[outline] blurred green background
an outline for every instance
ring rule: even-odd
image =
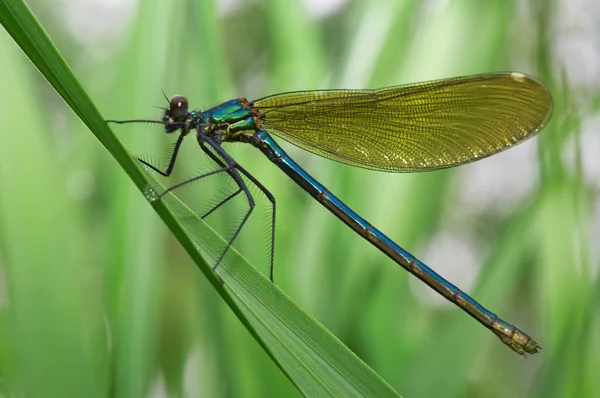
[[[591,0],[486,1],[306,0],[139,1],[27,2],[107,119],[159,117],[163,94],[185,94],[201,110],[237,96],[255,98],[283,91],[326,88],[369,88],[483,72],[516,70],[537,76],[549,86],[555,98],[554,118],[538,138],[491,158],[453,170],[408,175],[378,173],[340,165],[285,144],[285,148],[308,171],[373,224],[503,318],[526,330],[544,349],[524,361],[463,312],[438,297],[330,215],[252,147],[232,144],[226,149],[272,191],[278,201],[275,271],[276,283],[355,352],[403,396],[600,396],[600,340],[598,242],[600,229],[598,116],[600,72],[600,7]],[[0,33],[0,114],[2,119],[0,151],[0,396],[91,397],[298,396],[297,390],[259,346],[192,263],[121,169],[36,71],[3,29]],[[265,217],[268,209],[264,203],[235,246],[267,274]],[[165,155],[164,136],[153,126],[114,129],[133,153]],[[190,137],[174,179],[198,174],[200,153]],[[240,219],[240,211],[221,212],[210,222],[226,236]],[[185,200],[206,203],[215,197],[207,185],[197,184]]]

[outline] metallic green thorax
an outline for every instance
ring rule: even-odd
[[[261,123],[260,119],[261,115],[257,112],[245,98],[239,98],[227,102],[203,112],[199,122],[199,125],[202,132],[210,136],[217,136],[221,142],[240,141],[242,136],[250,137],[257,131]]]

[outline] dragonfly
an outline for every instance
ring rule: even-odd
[[[179,134],[167,168],[163,170],[142,159],[143,164],[163,176],[169,176],[173,171],[181,144],[187,135],[194,131],[200,148],[218,165],[217,169],[173,185],[160,194],[159,198],[181,186],[214,174],[225,173],[234,181],[238,189],[215,205],[202,219],[240,193],[246,196],[249,208],[214,266],[218,266],[250,216],[255,203],[244,177],[256,185],[266,196],[272,206],[270,266],[269,276],[273,281],[276,200],[267,188],[227,153],[223,147],[224,143],[238,142],[250,144],[259,150],[297,184],[344,223],[395,262],[489,329],[506,345],[520,355],[537,353],[541,347],[528,334],[498,316],[426,265],[360,216],[301,167],[278,145],[273,136],[279,137],[299,147],[321,156],[350,165],[382,172],[408,172],[431,171],[457,166],[479,160],[514,146],[530,138],[543,129],[551,117],[553,106],[552,97],[547,87],[535,78],[519,72],[498,72],[402,85],[371,90],[354,90],[342,89],[287,92],[249,101],[243,97],[228,101],[207,110],[190,110],[187,98],[179,94],[172,97],[160,120],[106,120],[111,123],[162,123],[166,134]]]

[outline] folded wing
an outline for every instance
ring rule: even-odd
[[[552,98],[547,88],[538,80],[520,73],[492,73],[370,90],[327,90],[294,92],[269,96],[254,102],[254,107],[265,115],[261,128],[302,148],[330,159],[365,168],[393,172],[408,172],[441,169],[474,161],[486,157],[515,145],[533,136],[545,126],[552,112]]]

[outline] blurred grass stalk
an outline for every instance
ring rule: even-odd
[[[91,231],[86,227],[80,205],[64,188],[69,172],[56,150],[47,150],[54,146],[43,113],[34,109],[43,106],[33,81],[28,75],[30,70],[23,68],[23,57],[11,38],[3,30],[0,36],[3,76],[0,80],[0,89],[6,102],[0,108],[0,117],[7,122],[2,127],[4,142],[0,147],[2,162],[0,182],[4,188],[0,194],[0,217],[1,255],[6,278],[2,287],[4,297],[10,298],[7,307],[3,308],[0,329],[4,335],[2,346],[3,379],[27,383],[27,379],[38,380],[29,391],[36,396],[74,396],[84,384],[92,396],[105,396],[108,337],[102,327],[93,324],[98,318],[86,316],[101,309],[97,297],[97,275],[88,259],[93,258],[89,244]],[[49,368],[43,358],[53,358],[55,366]],[[32,268],[29,264],[45,264],[44,268]],[[28,374],[18,373],[20,369],[29,369]],[[50,257],[59,261],[48,261]]]

